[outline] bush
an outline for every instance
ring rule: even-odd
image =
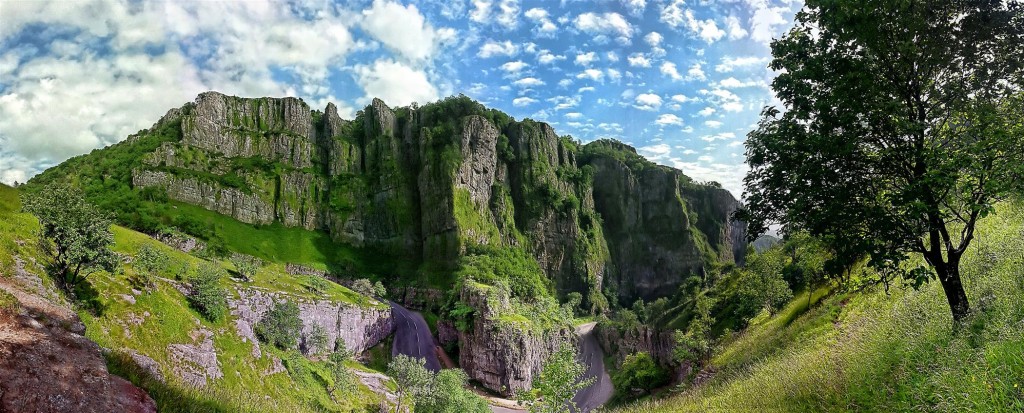
[[[666,370],[658,365],[652,357],[647,352],[640,352],[635,354],[631,354],[626,357],[621,367],[612,378],[613,384],[616,390],[621,395],[625,394],[646,393],[668,382],[669,376]]]
[[[271,344],[281,349],[292,349],[296,347],[297,343],[297,338],[301,334],[302,322],[299,316],[299,308],[294,302],[288,301],[276,303],[272,309],[264,315],[257,324],[256,329],[257,336],[264,342]]]
[[[245,280],[250,281],[255,277],[256,273],[263,264],[262,260],[252,257],[241,255],[236,255],[232,257],[231,261],[234,265],[239,275]]]
[[[188,299],[193,308],[210,321],[217,322],[227,313],[227,292],[220,284],[220,279],[223,273],[222,269],[211,263],[205,261],[197,270],[189,281],[190,293]]]
[[[321,296],[325,295],[330,286],[328,281],[321,277],[317,276],[308,276],[308,283],[306,287],[309,291],[313,293]]]
[[[324,328],[318,324],[313,326],[312,330],[307,340],[306,346],[308,354],[320,354],[328,350],[328,337]]]
[[[143,287],[147,290],[151,290],[155,288],[155,277],[168,268],[170,260],[169,256],[158,248],[148,243],[141,246],[133,261],[133,265],[136,270],[137,284]]]
[[[360,294],[372,297],[375,295],[375,291],[373,283],[367,279],[358,279],[354,281],[351,287],[352,290]]]

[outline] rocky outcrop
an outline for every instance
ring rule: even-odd
[[[0,308],[0,412],[131,412],[143,413],[156,412],[156,404],[147,393],[123,379],[109,373],[100,347],[83,336],[85,328],[75,313],[69,309],[6,282],[0,276],[0,294],[10,293],[19,303],[17,312],[10,312]]]
[[[472,328],[458,333],[460,345],[459,364],[471,379],[478,381],[484,387],[505,396],[511,396],[519,391],[529,389],[548,357],[562,346],[577,339],[571,325],[558,325],[545,328],[502,319],[501,315],[508,310],[508,302],[493,294],[493,289],[477,284],[467,283],[461,293],[461,300],[474,309]]]
[[[252,355],[257,358],[263,355],[255,335],[255,326],[263,316],[277,303],[287,299],[295,301],[299,308],[303,326],[298,342],[305,344],[312,333],[314,326],[320,326],[328,337],[327,343],[332,346],[339,339],[343,341],[349,351],[359,353],[377,344],[393,332],[394,324],[390,308],[385,305],[374,305],[366,307],[327,300],[312,300],[287,296],[285,294],[256,288],[236,288],[237,298],[229,298],[229,306],[235,319],[237,334],[253,344]],[[303,351],[308,352],[312,351],[303,344]]]
[[[199,329],[190,334],[191,338],[197,342],[192,344],[171,344],[166,348],[173,363],[172,371],[183,383],[199,388],[206,387],[209,381],[219,379],[223,377],[213,340],[213,332],[205,329]]]
[[[643,325],[627,330],[620,330],[604,323],[599,323],[595,328],[595,332],[602,349],[606,354],[614,356],[616,363],[621,363],[628,355],[643,352],[648,353],[662,366],[674,365],[673,354],[675,346],[674,341],[674,333],[670,331],[660,331],[649,326]]]

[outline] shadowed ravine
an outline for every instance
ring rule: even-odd
[[[422,315],[389,301],[395,318],[395,333],[392,350],[392,355],[404,354],[413,357],[426,359],[426,369],[436,372],[442,368],[436,350],[437,346],[426,322]],[[574,398],[578,412],[589,412],[601,406],[611,398],[613,389],[610,378],[604,366],[604,354],[593,332],[596,323],[587,323],[577,328],[577,333],[580,337],[580,359],[587,367],[586,378],[594,378],[596,383],[580,391]],[[516,412],[521,411],[497,406],[491,406],[493,412]]]

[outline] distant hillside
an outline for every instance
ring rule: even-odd
[[[752,247],[759,253],[769,249],[783,242],[778,238],[768,234],[764,234],[759,237],[752,242]]]

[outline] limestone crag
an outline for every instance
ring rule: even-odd
[[[652,356],[659,365],[666,366],[674,365],[673,354],[675,348],[674,331],[659,331],[647,325],[641,325],[636,328],[623,331],[605,324],[599,323],[595,328],[595,332],[603,351],[609,355],[613,355],[617,363],[621,363],[628,355],[644,352]]]
[[[255,288],[237,288],[237,298],[229,297],[229,306],[236,321],[236,330],[243,339],[252,343],[252,353],[254,357],[262,357],[262,352],[255,334],[255,326],[263,316],[277,303],[289,298],[297,303],[303,323],[302,331],[298,341],[303,345],[303,351],[308,353],[313,350],[306,345],[315,325],[321,326],[327,336],[327,342],[331,347],[339,339],[343,341],[349,351],[359,353],[377,344],[393,332],[394,324],[390,308],[383,305],[375,305],[366,307],[327,300],[311,300],[288,297],[281,293]]]
[[[461,293],[461,300],[476,310],[473,316],[472,328],[466,331],[458,331],[458,339],[460,344],[459,365],[469,376],[486,388],[507,397],[519,391],[529,389],[547,358],[565,344],[574,342],[576,336],[572,326],[555,326],[539,331],[520,324],[504,322],[500,317],[508,303],[495,298],[486,287],[476,286],[467,283]]]

